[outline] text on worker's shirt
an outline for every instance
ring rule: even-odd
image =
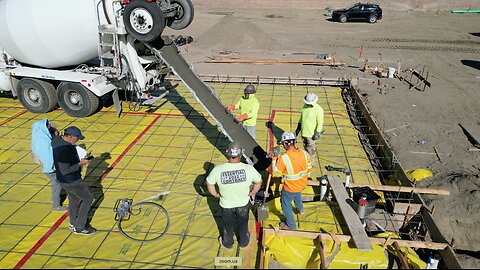
[[[246,173],[244,169],[240,169],[242,170],[226,171],[221,173],[221,183],[224,184],[233,184],[243,182],[247,181],[246,180]]]

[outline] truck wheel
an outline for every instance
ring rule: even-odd
[[[69,115],[73,117],[86,117],[92,114],[96,111],[99,106],[99,98],[96,96],[82,85],[78,83],[66,82],[61,82],[57,89],[57,96],[58,102],[61,108]]]
[[[36,79],[23,78],[18,82],[16,89],[17,93],[20,103],[29,111],[35,113],[45,113],[50,111],[54,109],[57,104],[57,100],[55,91],[55,87],[51,84],[47,82]]]
[[[376,23],[377,21],[377,16],[374,14],[370,14],[368,19],[370,23]]]
[[[341,23],[345,23],[347,20],[347,15],[345,14],[341,14],[339,18],[339,20]]]
[[[165,26],[165,20],[160,6],[156,2],[150,3],[144,0],[135,0],[128,3],[124,8],[123,21],[128,33],[132,35],[136,39],[142,42],[149,42],[156,39],[162,33]]]
[[[173,29],[178,30],[184,29],[185,28],[189,26],[193,20],[194,16],[194,9],[191,0],[170,0],[171,4],[178,4],[177,16],[168,19],[168,26]]]

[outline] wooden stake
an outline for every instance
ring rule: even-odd
[[[455,240],[453,237],[450,243],[450,245],[452,248],[453,250],[455,247]]]
[[[326,256],[325,251],[323,247],[322,239],[321,235],[317,235],[319,236],[315,239],[319,242],[316,243],[316,246],[318,250],[320,257],[320,262],[318,266],[318,269],[326,269],[325,266],[326,263],[325,258]]]
[[[405,255],[401,250],[399,244],[395,241],[394,240],[393,245],[394,247],[398,257],[400,260],[401,265],[401,269],[410,269],[408,261]]]
[[[409,223],[407,222],[411,219],[409,217],[411,213],[411,206],[408,206],[407,209],[404,219],[402,226],[402,228],[404,227]]]
[[[384,252],[385,248],[386,250],[387,244],[389,241],[391,237],[391,234],[390,233],[384,243],[383,245],[382,243],[382,249]]]

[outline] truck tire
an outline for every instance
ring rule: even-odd
[[[345,23],[347,20],[347,15],[345,14],[341,14],[339,18],[339,20],[341,23]]]
[[[189,26],[193,20],[194,16],[194,9],[191,0],[170,0],[171,4],[178,4],[179,8],[177,16],[168,19],[168,23],[167,23],[169,27],[175,30],[180,30],[185,28]]]
[[[99,106],[99,98],[86,88],[82,85],[78,83],[66,82],[61,82],[57,88],[57,96],[58,102],[61,108],[69,115],[73,117],[86,117],[96,112]]]
[[[41,80],[35,79],[25,78],[20,80],[16,87],[17,95],[21,104],[29,111],[33,113],[45,113],[50,111],[54,109],[57,105],[57,100],[55,91],[55,87],[51,84],[47,82]]]
[[[128,33],[132,35],[136,39],[142,42],[149,42],[155,40],[162,33],[165,26],[165,19],[162,11],[160,7],[156,2],[150,3],[144,0],[133,0],[126,5],[124,9],[123,21]]]

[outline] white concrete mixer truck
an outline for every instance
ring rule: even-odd
[[[118,91],[124,91],[129,94],[130,100],[141,100],[142,96],[161,84],[169,70],[161,58],[155,56],[149,48],[161,46],[163,41],[161,34],[165,27],[179,30],[187,27],[193,21],[194,11],[191,0],[22,0],[0,0],[0,92],[11,92],[29,112],[40,113],[48,112],[60,106],[68,115],[75,117],[85,117],[95,113],[105,100],[113,101],[119,113],[121,109]]]

